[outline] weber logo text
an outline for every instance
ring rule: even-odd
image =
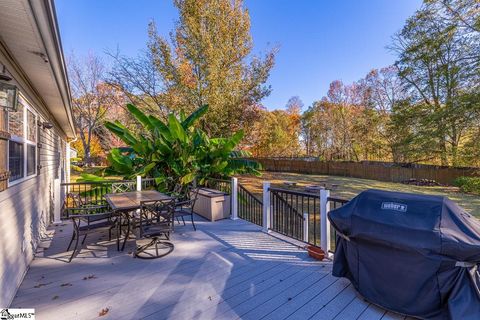
[[[392,210],[400,212],[407,212],[407,205],[398,203],[390,202],[382,202],[381,209],[384,210]]]

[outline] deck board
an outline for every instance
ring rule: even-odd
[[[210,223],[198,218],[196,232],[189,226],[178,225],[172,238],[175,248],[173,253],[163,258],[150,261],[132,258],[131,253],[134,247],[134,240],[129,240],[125,252],[116,252],[116,241],[108,241],[107,234],[100,234],[89,237],[81,252],[71,263],[66,263],[70,252],[65,252],[71,233],[70,223],[50,228],[10,307],[36,308],[36,319],[96,319],[104,308],[109,310],[101,319],[320,319],[403,319],[402,317],[385,311],[366,302],[358,296],[347,280],[331,276],[331,263],[315,261],[302,249],[281,239],[265,233],[257,226],[242,220],[226,220]]]

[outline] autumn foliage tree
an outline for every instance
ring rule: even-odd
[[[102,146],[100,140],[97,135],[96,136],[95,134],[91,136],[90,145],[90,150],[89,148],[90,156],[89,154],[90,159],[96,159],[105,158],[106,153],[104,148]],[[71,145],[78,153],[78,157],[85,159],[85,152],[84,145],[81,140],[77,140],[72,143]]]
[[[112,74],[111,81],[131,95],[135,89],[135,95],[143,97],[144,104],[156,105],[159,116],[165,116],[169,111],[190,112],[202,105],[208,105],[210,111],[202,121],[202,125],[211,135],[226,135],[241,128],[249,129],[258,116],[257,104],[272,91],[266,82],[274,62],[275,50],[270,51],[263,57],[252,56],[253,41],[250,32],[250,19],[248,11],[241,0],[175,0],[174,4],[179,13],[179,18],[169,40],[157,33],[155,22],[150,23],[148,31],[149,37],[147,54],[138,61],[116,57],[117,65]]]
[[[245,136],[239,147],[252,151],[255,156],[311,156],[326,160],[364,161],[371,160],[463,166],[480,165],[480,9],[478,0],[424,0],[422,7],[407,21],[401,31],[394,35],[390,49],[397,57],[394,65],[372,70],[356,81],[347,83],[338,80],[332,81],[327,92],[305,109],[299,97],[292,97],[284,108],[273,110],[262,105],[262,100],[272,92],[267,81],[275,59],[275,48],[261,57],[252,55],[253,43],[250,31],[250,16],[242,0],[173,0],[178,12],[178,20],[168,39],[159,33],[154,22],[148,24],[148,41],[145,52],[136,59],[110,53],[115,63],[107,78],[109,86],[98,86],[98,81],[82,81],[105,71],[93,58],[87,73],[73,64],[71,75],[80,138],[88,155],[89,137],[95,132],[103,146],[117,145],[122,142],[116,141],[97,125],[100,118],[116,119],[122,116],[120,109],[106,108],[112,96],[109,88],[114,88],[148,114],[153,114],[164,121],[171,111],[178,115],[189,112],[204,104],[209,105],[209,113],[200,120],[200,126],[211,135],[226,136],[239,129],[244,129]],[[120,119],[133,132],[139,129],[127,118]]]
[[[123,102],[122,95],[113,87],[104,82],[106,75],[106,69],[100,58],[93,54],[91,54],[81,60],[77,59],[72,55],[68,61],[70,85],[72,93],[72,104],[74,116],[73,118],[76,129],[82,147],[84,162],[89,165],[93,154],[92,145],[96,133],[98,138],[100,132],[103,128],[103,122],[107,113],[115,106],[119,105]],[[106,147],[109,142],[105,142]]]
[[[260,118],[255,124],[252,131],[252,137],[250,141],[249,149],[254,156],[259,156],[296,157],[303,153],[299,138],[301,134],[301,110],[303,103],[299,97],[292,97],[288,102],[284,110],[276,110],[270,111],[263,109],[260,112]]]

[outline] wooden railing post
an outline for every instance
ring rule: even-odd
[[[238,218],[238,179],[234,177],[232,177],[231,182],[231,219],[233,220],[237,220]]]
[[[303,212],[303,241],[307,243],[309,242],[309,215],[306,211],[304,214]]]
[[[136,189],[137,191],[141,191],[142,189],[142,177],[140,176],[136,176]]]
[[[267,233],[270,228],[270,182],[263,182],[263,219],[262,221],[263,231]]]
[[[320,191],[320,230],[321,240],[320,245],[326,254],[330,248],[330,224],[326,214],[330,211],[330,205],[328,199],[330,195],[330,190],[322,189]]]

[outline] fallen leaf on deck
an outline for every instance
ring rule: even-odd
[[[65,283],[61,284],[61,287],[72,286],[72,284],[70,283]]]
[[[109,308],[106,308],[102,309],[99,313],[99,317],[104,316],[109,312]]]
[[[34,286],[34,288],[41,288],[39,287],[45,286],[51,284],[51,282],[47,283],[40,283]]]
[[[96,279],[97,277],[96,276],[92,274],[93,275],[89,275],[83,278],[83,280]]]

